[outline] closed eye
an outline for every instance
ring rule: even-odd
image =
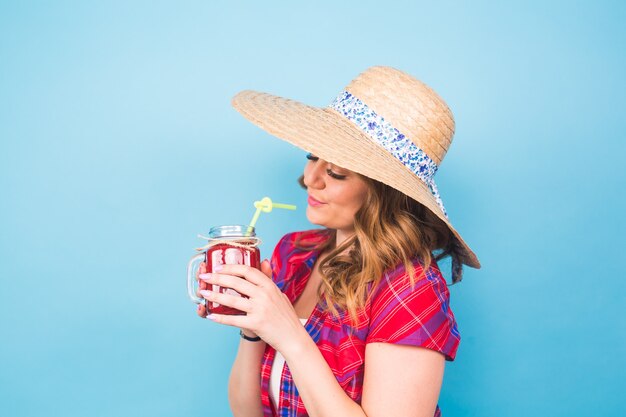
[[[345,175],[341,175],[334,172],[333,172],[330,168],[326,170],[326,173],[331,177],[338,180],[342,180],[346,178],[346,176]],[[306,156],[307,159],[314,162],[320,159],[319,158],[319,157],[314,156],[312,153],[308,153]]]
[[[328,175],[335,179],[342,180],[346,178],[346,177],[347,176],[334,173],[331,169],[327,169],[326,171]]]

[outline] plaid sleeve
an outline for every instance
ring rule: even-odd
[[[449,307],[449,291],[439,269],[435,266],[430,268],[426,276],[421,278],[412,287],[408,274],[402,266],[395,271],[387,273],[373,294],[370,303],[370,330],[365,343],[380,342],[417,346],[435,350],[445,355],[446,359],[450,361],[454,360],[460,340],[459,334],[454,316]],[[420,264],[416,262],[416,277],[423,272]]]

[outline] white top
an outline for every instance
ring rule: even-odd
[[[285,364],[285,360],[283,356],[280,352],[276,351],[275,357],[271,368],[269,388],[269,397],[273,404],[275,409],[278,409],[278,403],[280,392],[280,385],[282,374],[283,369]],[[305,325],[308,319],[300,318],[302,325]]]

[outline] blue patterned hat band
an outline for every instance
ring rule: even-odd
[[[376,143],[383,147],[426,184],[447,219],[447,214],[435,183],[434,176],[438,168],[437,164],[421,149],[391,124],[371,109],[363,101],[346,91],[344,91],[328,106],[337,111],[351,121],[372,139]]]

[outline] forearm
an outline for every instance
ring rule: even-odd
[[[235,417],[260,417],[263,415],[262,408],[260,383],[261,363],[266,344],[262,341],[256,342],[247,341],[242,339],[240,342],[237,354],[231,370],[228,389],[230,406]]]
[[[283,352],[299,394],[310,417],[367,417],[360,405],[353,401],[342,388],[313,340],[306,334],[299,342],[287,351]]]

